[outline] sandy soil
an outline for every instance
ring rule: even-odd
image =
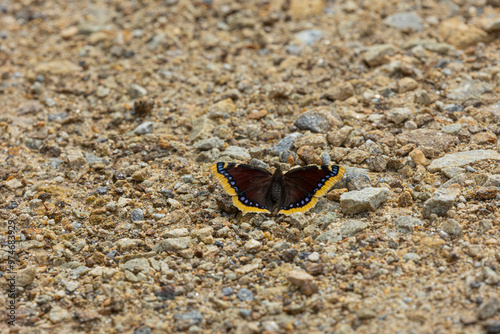
[[[496,0],[412,1],[371,1],[271,0],[254,1],[182,0],[103,1],[5,0],[0,3],[0,284],[0,332],[5,333],[391,333],[500,333],[499,292],[500,276],[500,154],[499,150],[500,2]],[[343,165],[347,174],[311,211],[290,215],[240,214],[208,169],[217,161],[243,162],[269,168],[279,161],[285,170],[297,165],[329,163]],[[15,326],[9,325],[10,314],[15,315]]]

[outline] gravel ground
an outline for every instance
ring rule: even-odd
[[[500,109],[498,85],[500,81],[500,0],[411,1],[360,0],[356,1],[288,0],[235,1],[185,0],[101,1],[3,0],[0,4],[0,282],[2,311],[14,300],[16,327],[8,326],[10,312],[0,311],[1,333],[135,333],[500,333],[499,295],[500,271]],[[333,162],[347,169],[344,178],[310,212],[288,216],[241,215],[209,172],[209,166],[216,161],[244,162],[267,168],[280,161],[285,171],[292,166]],[[17,297],[8,294],[13,270]],[[9,238],[9,228],[15,228],[15,237]]]

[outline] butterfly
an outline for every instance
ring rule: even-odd
[[[345,169],[336,165],[324,165],[318,166],[314,165],[292,169],[284,174],[277,163],[275,173],[271,173],[265,169],[255,167],[245,164],[218,162],[210,167],[211,172],[221,184],[227,194],[232,196],[233,204],[245,214],[249,212],[256,212],[289,215],[296,212],[305,212],[315,206],[319,197],[324,196],[332,186],[344,176]]]

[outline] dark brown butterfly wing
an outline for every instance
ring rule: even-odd
[[[233,204],[240,209],[243,213],[252,212],[270,212],[266,202],[266,194],[269,187],[272,174],[265,169],[257,168],[244,164],[228,163],[220,162],[211,166],[211,172],[219,181],[227,193],[232,196]]]
[[[296,212],[305,212],[314,206],[318,200],[318,197],[324,196],[332,186],[343,177],[345,171],[342,167],[335,165],[324,165],[320,166],[309,166],[291,170],[285,174],[282,189],[282,198],[279,204],[278,213],[289,214]]]

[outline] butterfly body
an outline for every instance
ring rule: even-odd
[[[233,204],[240,209],[243,213],[254,212],[291,214],[295,212],[304,212],[315,206],[319,196],[325,195],[332,185],[341,179],[345,171],[342,167],[334,165],[308,166],[293,169],[283,174],[279,165],[276,165],[276,171],[272,174],[264,169],[242,164],[220,162],[211,166],[211,171],[219,181],[227,193],[232,196]]]

